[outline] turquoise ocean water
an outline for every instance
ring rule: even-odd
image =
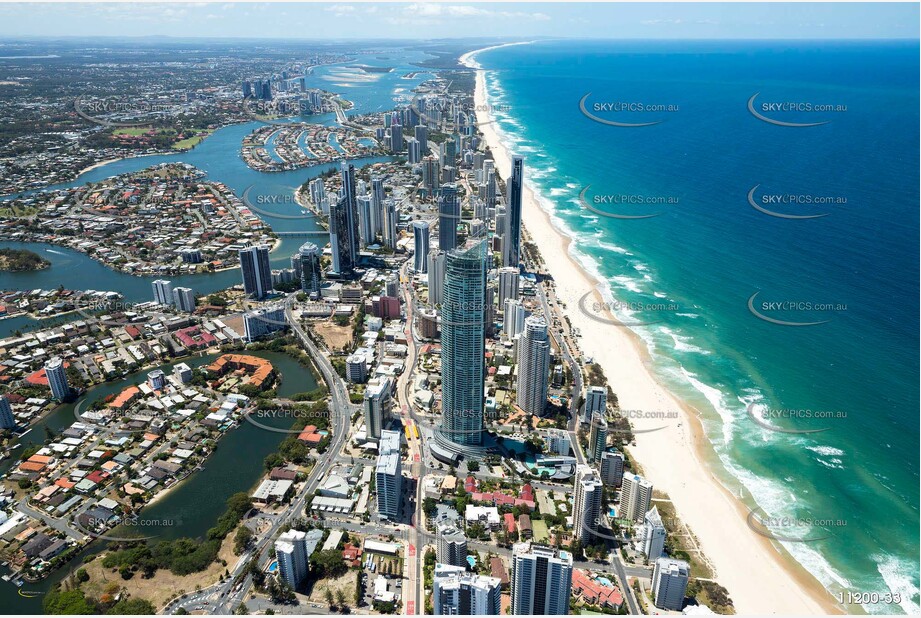
[[[772,518],[793,518],[776,535],[810,542],[782,541],[786,550],[836,596],[847,591],[899,595],[898,602],[864,603],[869,613],[919,612],[918,121],[918,42],[554,42],[498,48],[475,58],[486,71],[487,93],[504,142],[525,158],[526,174],[557,227],[574,238],[573,256],[602,281],[607,301],[635,304],[616,311],[625,321],[657,323],[632,327],[647,345],[660,380],[703,414],[706,434],[719,460],[718,476],[751,506],[757,505]],[[787,322],[829,321],[809,327],[782,326],[754,316],[747,303],[758,292],[752,307],[766,317]],[[585,110],[602,120],[656,125],[623,128],[592,120],[578,106],[586,94]],[[808,127],[783,126],[757,118],[746,106],[754,94],[753,111],[784,123],[825,123]],[[771,216],[750,205],[749,192],[756,205],[779,214],[827,216],[802,220]],[[592,212],[659,215],[642,219],[616,219]],[[774,432],[762,425],[797,430],[828,429],[812,434]],[[633,196],[607,205],[604,196]],[[643,310],[642,306],[671,304],[674,308]],[[632,103],[618,111],[607,103]],[[769,303],[793,300],[779,309]]]

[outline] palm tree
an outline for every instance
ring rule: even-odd
[[[345,595],[341,588],[336,590],[335,596],[337,605],[341,607],[346,606],[347,602]]]
[[[331,590],[328,587],[325,591],[325,599],[330,609],[332,609],[334,605],[334,596]]]

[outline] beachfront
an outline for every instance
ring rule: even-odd
[[[584,353],[601,366],[617,394],[621,409],[652,410],[681,410],[680,417],[664,424],[664,430],[642,432],[663,426],[661,418],[634,419],[637,445],[627,449],[657,488],[669,494],[681,518],[693,531],[703,552],[715,568],[719,582],[729,590],[737,612],[745,614],[781,613],[804,614],[841,613],[825,589],[803,568],[746,525],[749,508],[734,497],[716,478],[710,468],[714,455],[704,436],[695,413],[658,383],[648,369],[650,360],[642,341],[626,328],[603,324],[574,309],[585,294],[596,289],[597,284],[568,254],[570,239],[553,227],[550,217],[541,207],[537,197],[526,180],[523,203],[523,224],[531,238],[547,257],[559,253],[570,258],[565,260],[546,260],[556,285],[557,296],[566,304],[572,325],[579,330]],[[480,128],[495,160],[497,169],[505,176],[511,168],[511,158],[490,116],[483,71],[477,71],[474,101]],[[460,61],[468,67],[479,68],[473,56],[494,46],[462,55]],[[595,301],[605,301],[596,293]]]

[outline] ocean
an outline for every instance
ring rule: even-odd
[[[678,396],[699,410],[718,461],[714,472],[733,492],[780,524],[770,529],[789,553],[833,594],[876,593],[859,604],[869,613],[919,612],[918,169],[918,42],[698,41],[549,41],[483,51],[475,59],[484,68],[491,112],[511,153],[524,155],[526,175],[557,227],[573,238],[573,256],[603,283],[604,298],[647,344],[657,377]]]

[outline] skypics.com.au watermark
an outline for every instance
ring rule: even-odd
[[[782,542],[803,543],[820,541],[833,537],[831,530],[848,526],[848,521],[836,518],[817,518],[810,516],[775,516],[767,515],[760,507],[751,510],[746,519],[747,526],[757,534],[766,538]]]
[[[613,326],[625,327],[651,325],[665,321],[665,315],[672,315],[682,309],[676,302],[649,302],[641,301],[627,302],[615,300],[611,301],[600,301],[591,299],[597,292],[593,290],[588,292],[579,299],[578,306],[580,311],[587,317],[594,321]],[[624,311],[644,314],[641,318],[630,316],[618,320],[613,314]]]
[[[679,105],[672,103],[650,102],[646,101],[604,100],[587,103],[592,94],[590,91],[579,100],[579,108],[582,114],[591,120],[605,125],[617,127],[632,128],[651,126],[659,124],[666,120],[660,117],[664,114],[676,113],[680,111]],[[641,114],[655,114],[657,119],[640,122],[628,121],[636,118]]]
[[[241,195],[241,200],[249,210],[265,217],[280,219],[298,220],[317,219],[318,215],[312,212],[303,210],[305,207],[298,202],[292,189],[288,192],[280,194],[259,194],[255,195],[251,194],[257,185],[249,185]],[[272,206],[295,206],[299,211],[292,214],[282,214],[266,209]],[[314,234],[318,236],[330,234],[327,230],[317,230],[315,231],[300,232],[306,235]]]
[[[176,115],[181,109],[182,103],[168,99],[157,98],[149,99],[141,97],[121,97],[97,98],[82,96],[74,100],[74,109],[78,116],[88,121],[101,126],[113,128],[135,128],[149,125],[153,122]]]
[[[767,101],[755,102],[761,93],[759,92],[751,96],[747,104],[748,111],[756,118],[764,122],[778,126],[796,128],[814,127],[827,124],[832,121],[827,119],[810,122],[796,121],[792,118],[802,119],[803,114],[821,113],[825,117],[831,114],[847,112],[847,105],[838,103],[823,103],[799,100],[773,101]],[[782,120],[785,116],[788,120]]]
[[[305,425],[313,424],[321,421],[327,423],[332,421],[333,416],[328,408],[313,410],[295,407],[281,407],[279,408],[250,410],[244,413],[244,419],[255,426],[268,431],[285,434],[299,434],[304,431],[303,427],[292,429],[291,425],[297,421],[303,421]],[[287,428],[270,425],[266,422],[283,420]]]
[[[792,327],[800,327],[813,326],[828,323],[830,319],[806,321],[800,321],[785,319],[795,314],[821,314],[826,315],[830,313],[847,311],[847,303],[842,303],[811,301],[806,301],[798,299],[775,301],[762,301],[755,303],[760,291],[750,295],[747,305],[749,312],[759,319],[777,325]]]
[[[630,220],[647,219],[659,216],[661,212],[650,213],[646,212],[646,208],[678,205],[681,201],[678,196],[653,195],[629,193],[619,193],[597,194],[587,200],[587,195],[591,184],[582,189],[579,195],[580,204],[587,210],[600,216],[616,219]],[[612,207],[643,207],[642,214],[630,214],[610,212],[605,208]]]
[[[778,211],[782,209],[788,210],[792,208],[797,209],[808,208],[816,206],[843,206],[847,204],[847,198],[843,196],[828,196],[808,194],[795,194],[763,193],[759,196],[755,195],[761,184],[753,186],[748,195],[748,202],[755,210],[773,217],[784,219],[797,220],[815,219],[830,216],[828,212],[805,214],[798,214]]]
[[[747,416],[760,427],[774,432],[790,434],[808,434],[825,432],[833,427],[823,425],[831,421],[835,421],[847,418],[847,412],[842,410],[814,410],[810,408],[773,408],[751,403],[746,408]],[[807,429],[785,428],[773,423],[778,421],[797,421],[801,422],[808,421],[822,421],[823,427]]]

